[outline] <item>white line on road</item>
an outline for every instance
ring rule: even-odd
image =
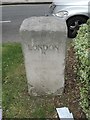
[[[12,21],[0,21],[0,23],[10,23]]]

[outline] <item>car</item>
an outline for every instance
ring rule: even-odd
[[[69,38],[73,38],[76,37],[77,33],[77,31],[82,24],[86,23],[89,18],[90,18],[89,13],[90,13],[89,10],[90,3],[89,0],[55,0],[51,3],[53,4],[50,4],[49,9],[49,13],[54,16],[58,17],[63,18],[66,20],[67,28],[67,35]]]

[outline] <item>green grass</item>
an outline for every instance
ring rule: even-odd
[[[3,59],[2,66],[2,84],[3,88],[2,91],[2,95],[3,117],[6,118],[29,118],[33,117],[34,118],[38,118],[53,117],[53,116],[55,113],[56,115],[55,110],[54,102],[52,102],[52,98],[44,97],[33,97],[29,96],[27,89],[27,83],[25,71],[24,64],[23,56],[21,46],[19,43],[4,43],[2,46],[2,61]]]
[[[84,115],[79,105],[79,88],[78,84],[75,80],[76,78],[74,73],[72,69],[72,66],[75,64],[71,62],[74,60],[72,49],[70,49],[71,41],[67,43],[69,47],[67,54],[68,56],[66,62],[66,72],[65,72],[67,80],[65,82],[65,92],[61,95],[63,96],[48,96],[50,97],[44,96],[36,97],[32,97],[28,94],[27,81],[25,72],[24,61],[21,46],[21,44],[17,43],[4,43],[2,47],[2,65],[0,63],[0,66],[2,66],[2,88],[2,100],[3,114],[3,118],[55,118],[57,115],[55,108],[58,107],[68,107],[71,111],[74,114],[75,118],[80,118],[80,115],[83,116],[85,116]],[[1,51],[1,46],[0,49]],[[0,58],[1,60],[1,56]],[[81,117],[82,118],[84,117]]]
[[[2,99],[2,45],[0,43],[0,108],[2,103],[2,101],[1,103]]]

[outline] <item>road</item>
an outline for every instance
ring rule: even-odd
[[[31,5],[20,5],[14,6],[16,5],[8,6],[3,6],[2,9],[2,41],[5,42],[10,41],[15,42],[19,42],[21,39],[19,33],[19,29],[21,24],[23,20],[29,17],[36,16],[45,16],[45,14],[48,14],[49,8],[49,4],[36,4],[38,5],[33,4]]]

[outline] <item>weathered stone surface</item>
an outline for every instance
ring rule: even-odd
[[[20,32],[22,39],[23,42],[22,43],[25,60],[26,73],[27,77],[28,85],[28,90],[31,96],[32,95],[36,96],[39,95],[58,95],[62,94],[64,86],[64,75],[65,61],[65,57],[66,39],[66,25],[64,20],[62,19],[57,18],[53,17],[32,17],[23,21],[23,22],[20,28]]]

